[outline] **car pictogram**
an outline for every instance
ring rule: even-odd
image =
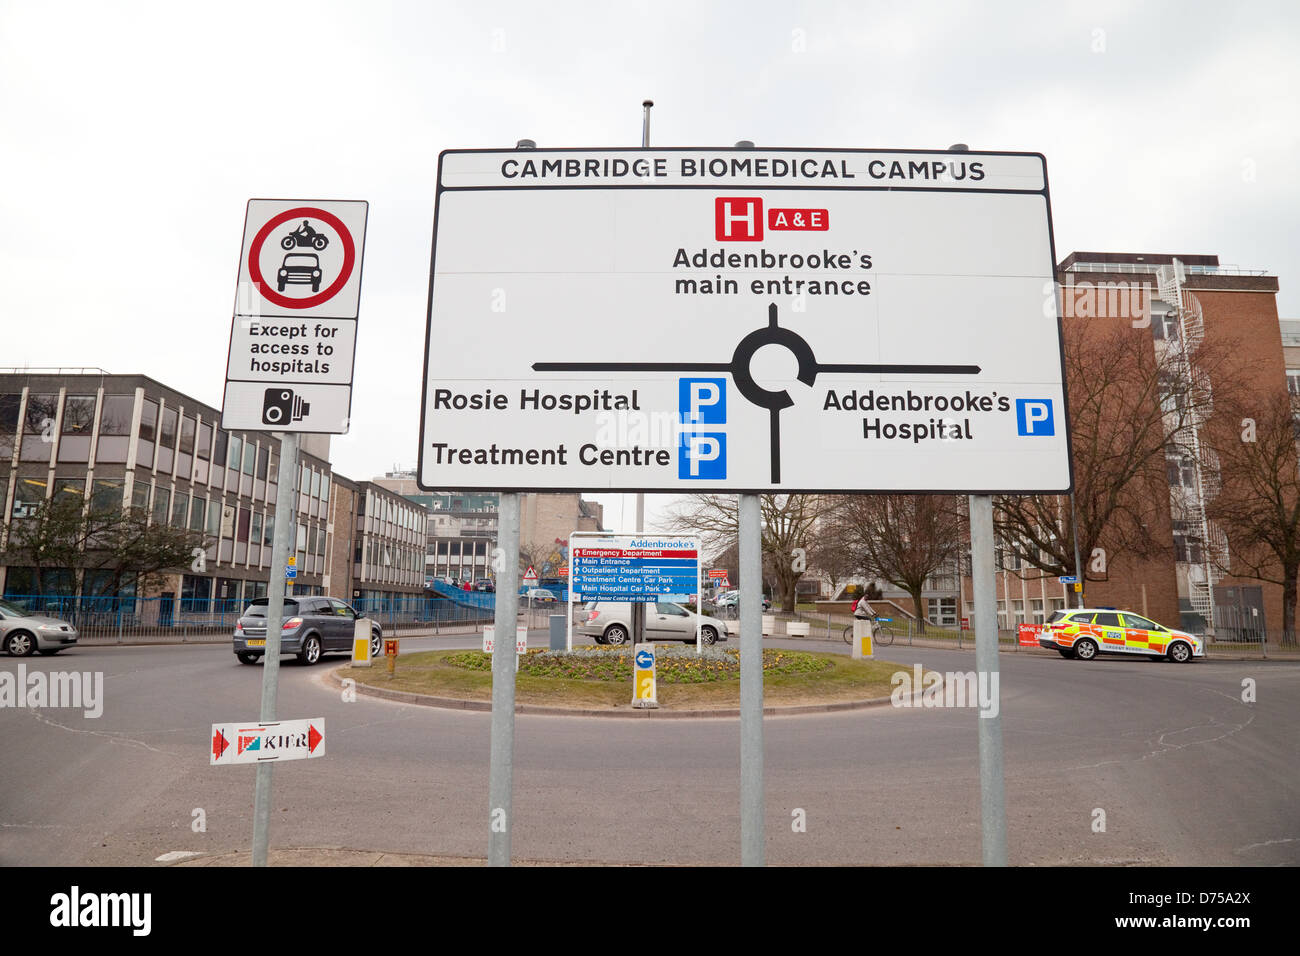
[[[314,254],[292,253],[285,255],[277,276],[277,287],[280,292],[284,292],[287,284],[310,284],[313,292],[319,292],[322,275],[318,256]]]

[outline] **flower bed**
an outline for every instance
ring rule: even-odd
[[[531,650],[520,659],[518,674],[527,676],[599,681],[632,681],[631,647],[592,647],[565,651]],[[656,646],[656,676],[658,681],[668,684],[705,683],[740,680],[739,649],[706,648],[698,655],[693,647],[670,647]],[[765,674],[813,674],[833,669],[834,663],[822,656],[800,651],[770,648],[763,650],[763,670]],[[479,651],[466,651],[446,656],[445,663],[468,670],[491,671],[492,657]]]

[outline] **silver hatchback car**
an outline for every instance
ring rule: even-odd
[[[0,600],[0,642],[9,656],[27,656],[37,651],[44,655],[52,655],[77,643],[78,633],[75,627],[65,621],[44,615],[34,614],[11,603]]]
[[[723,620],[705,615],[700,615],[678,604],[668,602],[646,603],[645,637],[648,642],[679,641],[694,643],[696,639],[696,618],[700,623],[700,637],[703,644],[710,645],[728,638],[727,625]],[[599,644],[624,645],[631,637],[631,602],[593,602],[583,606],[586,619],[575,627],[575,633],[594,638]]]

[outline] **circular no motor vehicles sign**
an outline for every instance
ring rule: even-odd
[[[356,248],[353,236],[343,221],[327,210],[311,206],[300,206],[284,210],[272,217],[258,230],[249,248],[247,263],[250,280],[261,296],[274,305],[290,309],[306,309],[318,306],[330,300],[348,283],[356,263]]]

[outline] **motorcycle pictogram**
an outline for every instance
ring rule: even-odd
[[[318,232],[310,226],[309,220],[304,219],[301,226],[284,236],[280,243],[282,248],[288,250],[298,247],[309,247],[319,251],[324,250],[328,245],[329,239],[325,234]]]

